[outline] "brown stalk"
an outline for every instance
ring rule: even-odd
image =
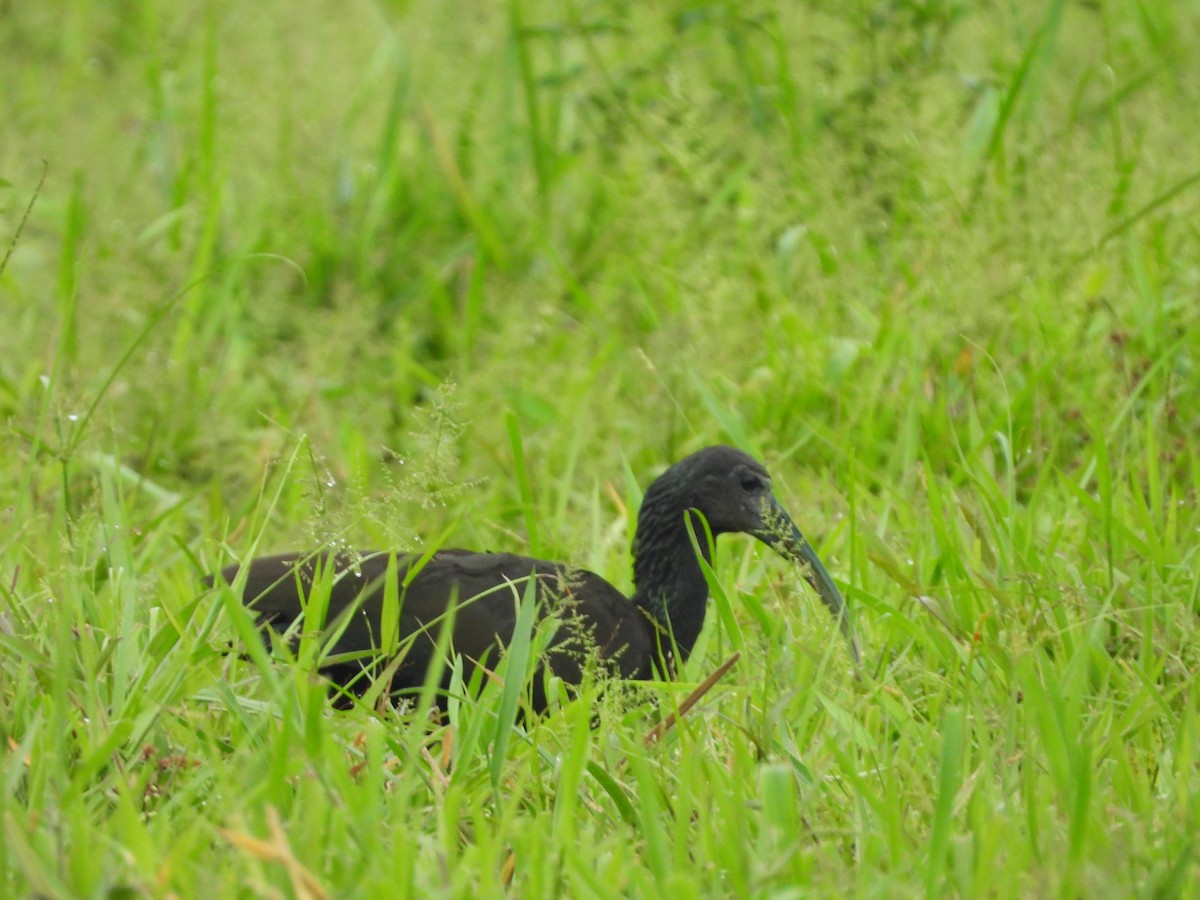
[[[719,666],[699,685],[689,694],[679,706],[677,711],[671,713],[661,721],[651,728],[644,738],[644,743],[649,746],[656,742],[662,735],[676,724],[677,720],[683,716],[733,667],[740,658],[740,651],[735,651],[726,661]]]

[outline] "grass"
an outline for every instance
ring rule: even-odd
[[[1197,370],[1200,347],[1200,151],[1195,140],[1200,12],[1195,2],[665,3],[507,1],[465,14],[443,3],[11,4],[0,19],[5,140],[0,146],[0,542],[0,892],[7,896],[945,896],[1195,896],[1200,777]],[[425,727],[417,711],[331,710],[311,666],[319,647],[229,656],[250,625],[230,596],[203,591],[202,576],[250,553],[334,543],[424,551],[445,542],[566,558],[628,588],[628,543],[642,487],[670,460],[712,442],[735,443],[769,462],[781,497],[820,550],[853,607],[867,672],[856,682],[833,623],[794,573],[744,539],[722,541],[710,621],[679,683],[561,703],[545,720],[519,724],[520,684],[545,635],[531,627],[477,700],[454,703],[446,726]],[[645,735],[736,649],[739,663],[658,741]]]

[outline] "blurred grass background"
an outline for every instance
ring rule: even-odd
[[[518,0],[467,9],[442,3],[97,2],[0,3],[0,245],[0,648],[4,893],[13,896],[321,895],[808,895],[1185,896],[1196,891],[1197,757],[1197,354],[1200,349],[1200,4],[1189,2],[634,3]],[[585,702],[510,737],[492,691],[432,733],[362,709],[335,715],[299,662],[267,670],[221,653],[235,629],[199,577],[245,553],[331,542],[409,548],[434,540],[569,559],[628,587],[628,542],[641,488],[670,460],[711,442],[732,442],[762,457],[855,608],[870,676],[856,685],[824,613],[792,575],[739,539],[722,543],[718,570],[737,619],[710,623],[680,691],[739,648],[744,659],[669,740],[644,748],[652,707],[614,705],[593,731]]]

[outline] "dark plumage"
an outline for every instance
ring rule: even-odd
[[[803,574],[839,622],[856,665],[860,659],[843,598],[812,548],[774,497],[766,469],[746,453],[718,445],[694,453],[667,469],[645,492],[633,545],[634,595],[629,599],[598,575],[559,564],[511,554],[444,549],[433,554],[405,588],[402,582],[419,557],[398,554],[395,565],[400,581],[399,647],[405,655],[392,676],[392,690],[409,691],[422,685],[443,615],[454,597],[458,600],[451,640],[452,651],[463,656],[468,677],[474,662],[494,667],[499,649],[513,634],[519,600],[531,575],[539,581],[539,618],[555,614],[560,620],[545,660],[550,669],[567,683],[579,683],[586,656],[596,656],[617,676],[638,680],[672,672],[674,659],[686,660],[702,628],[709,591],[688,530],[688,517],[706,562],[712,558],[699,512],[714,537],[735,531],[750,534],[803,567]],[[261,558],[223,569],[221,578],[233,585],[241,567],[247,568],[243,596],[260,624],[284,632],[300,615],[317,567],[335,566],[326,622],[335,631],[346,614],[345,628],[329,649],[331,654],[347,654],[379,648],[386,574],[391,553],[372,553],[348,557],[322,551],[315,554],[288,554]],[[343,684],[359,676],[367,661],[327,665],[325,672]],[[533,706],[543,707],[540,678],[534,686]]]

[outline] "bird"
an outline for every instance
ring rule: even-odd
[[[861,657],[845,600],[814,549],[774,495],[769,471],[749,454],[730,446],[710,446],[689,455],[667,468],[645,491],[632,544],[634,592],[629,598],[598,574],[559,563],[508,553],[445,548],[428,555],[323,550],[262,557],[224,567],[219,577],[230,586],[241,584],[242,599],[262,629],[294,634],[315,582],[332,577],[326,620],[330,643],[322,673],[341,686],[363,685],[364,677],[391,668],[391,693],[411,695],[420,689],[436,650],[441,623],[452,620],[449,650],[463,658],[463,683],[468,685],[475,665],[491,666],[513,637],[519,605],[531,578],[536,582],[537,617],[558,619],[540,665],[569,686],[579,686],[591,658],[615,678],[635,680],[672,677],[692,652],[705,620],[708,595],[705,567],[711,564],[717,537],[731,533],[747,533],[795,564],[837,621],[857,671]],[[547,704],[543,678],[534,678],[529,700],[534,712],[543,712]],[[389,571],[395,580],[390,616],[384,611]],[[443,706],[450,675],[445,667],[438,704]],[[380,659],[383,647],[390,646],[402,659]],[[383,635],[386,620],[399,632]]]

